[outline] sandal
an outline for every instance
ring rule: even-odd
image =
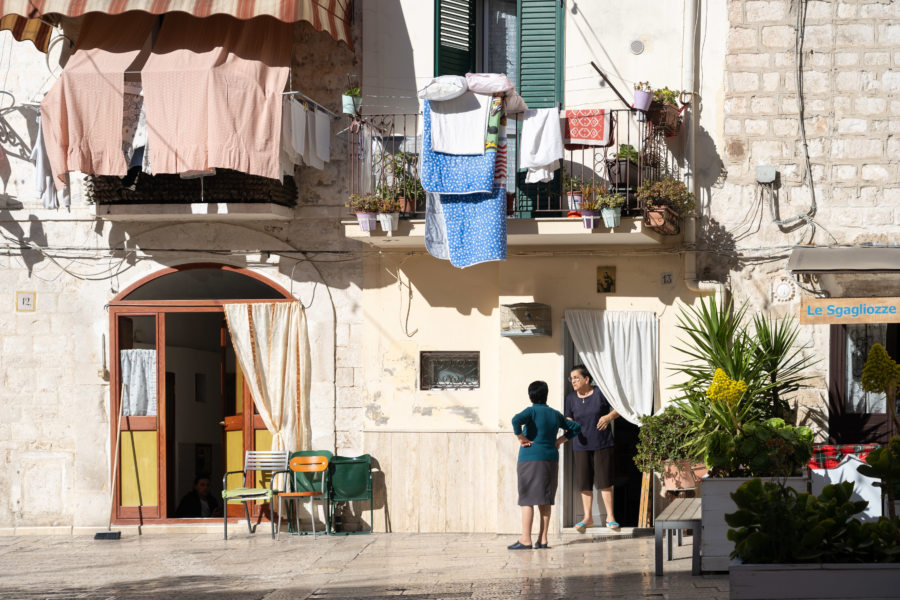
[[[610,529],[614,531],[618,531],[620,530],[620,526],[618,522],[614,521],[609,521],[611,522],[607,522],[607,527]]]
[[[579,522],[574,525],[574,529],[579,533],[581,534],[585,533],[587,525],[583,522]]]

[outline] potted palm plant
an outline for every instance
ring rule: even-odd
[[[660,181],[645,181],[638,189],[636,197],[642,204],[644,212],[644,221],[647,226],[664,235],[674,235],[680,231],[680,218],[686,212],[694,208],[694,195],[688,191],[684,183],[673,178],[668,177]]]
[[[374,195],[362,195],[350,194],[348,202],[344,205],[349,208],[356,214],[361,231],[372,232],[376,227],[376,216],[379,206],[379,198]]]
[[[609,195],[602,195],[596,198],[597,202],[601,207],[601,213],[605,227],[610,228],[614,228],[619,226],[621,222],[621,211],[626,199],[621,194],[611,194]]]

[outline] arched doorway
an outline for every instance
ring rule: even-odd
[[[290,294],[282,287],[249,270],[221,264],[202,263],[162,269],[128,287],[109,303],[110,325],[111,438],[120,445],[112,458],[116,469],[113,516],[118,523],[221,516],[221,488],[224,472],[242,469],[244,450],[267,449],[272,440],[257,412],[234,355],[224,316],[225,303],[292,302]],[[208,477],[211,491],[203,502],[180,502],[192,494],[197,478]],[[228,515],[241,516],[241,506],[230,506]],[[230,486],[240,485],[238,481],[229,481]]]

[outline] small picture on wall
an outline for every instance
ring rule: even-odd
[[[616,293],[616,267],[612,266],[601,266],[597,268],[597,293]]]

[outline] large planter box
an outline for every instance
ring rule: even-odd
[[[880,600],[898,597],[900,582],[900,563],[878,563],[828,564],[817,563],[813,564],[732,564],[729,573],[730,599],[752,600],[775,599],[829,599]]]
[[[728,526],[724,519],[725,514],[736,512],[737,508],[730,496],[739,486],[753,478],[715,478],[707,477],[702,480],[702,500],[701,511],[702,535],[701,552],[702,556],[701,567],[703,571],[727,571],[731,562],[730,554],[734,549],[734,545],[727,537]],[[790,477],[785,480],[786,485],[800,492],[806,492],[806,477]]]

